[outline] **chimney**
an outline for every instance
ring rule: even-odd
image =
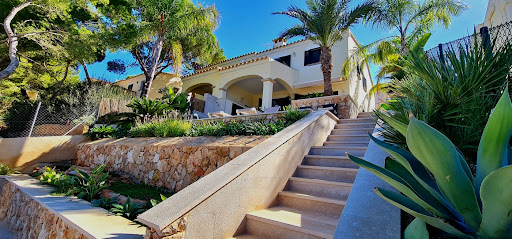
[[[277,47],[285,46],[287,43],[287,39],[285,38],[277,38],[271,41],[273,41],[273,48],[279,48]]]

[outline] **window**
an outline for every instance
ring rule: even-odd
[[[305,52],[304,63],[305,67],[307,65],[314,64],[320,62],[321,49],[319,48],[315,48],[317,49],[313,49],[306,51]]]
[[[276,59],[275,60],[288,66],[291,66],[291,55],[286,55],[288,56],[283,56]]]
[[[133,90],[133,84],[128,85],[128,89],[127,87],[128,90]]]

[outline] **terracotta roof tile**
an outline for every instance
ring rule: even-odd
[[[277,49],[281,48],[298,43],[308,40],[306,37],[305,39],[304,39],[289,43],[285,45],[273,48],[258,52],[253,52],[242,55],[222,61],[205,66],[199,69],[203,69],[211,67],[225,62],[250,55],[256,55],[264,53]]]
[[[273,59],[267,56],[263,56],[265,57],[251,59],[251,60],[243,62],[228,66],[224,67],[214,67],[201,71],[196,72],[192,74],[184,76],[182,79],[206,72],[208,72],[214,70],[221,71],[226,70],[240,66],[249,64],[263,60],[274,61]]]

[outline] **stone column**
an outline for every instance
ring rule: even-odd
[[[262,80],[263,84],[262,103],[261,109],[264,110],[268,108],[272,107],[272,101],[273,85],[275,82],[276,81],[271,78],[267,78]]]
[[[213,92],[213,95],[217,97],[219,99],[225,99],[227,96],[227,89],[223,88],[214,88],[212,94]]]

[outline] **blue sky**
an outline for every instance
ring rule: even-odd
[[[221,17],[220,25],[215,34],[227,58],[235,57],[249,52],[266,50],[270,48],[272,39],[276,38],[283,30],[297,22],[293,18],[281,15],[272,15],[273,12],[282,11],[291,5],[305,7],[305,0],[206,0],[202,1],[195,1],[205,5],[210,5],[214,4],[220,13]],[[447,29],[439,27],[434,32],[427,45],[426,50],[439,44],[458,39],[472,33],[474,26],[484,21],[488,0],[461,0],[471,6],[467,11],[454,18],[451,26]],[[125,78],[129,75],[134,75],[142,73],[138,67],[131,68],[123,75],[112,74],[106,71],[108,61],[115,59],[124,59],[129,62],[133,62],[132,54],[125,52],[117,52],[115,53],[108,53],[106,59],[102,62],[87,66],[91,76],[112,81]],[[385,32],[359,24],[351,29],[358,41],[364,45],[386,36],[392,35],[394,32]],[[85,75],[81,69],[79,78],[84,79]],[[372,67],[372,72],[376,71],[377,67]],[[362,1],[355,0],[354,5]]]

